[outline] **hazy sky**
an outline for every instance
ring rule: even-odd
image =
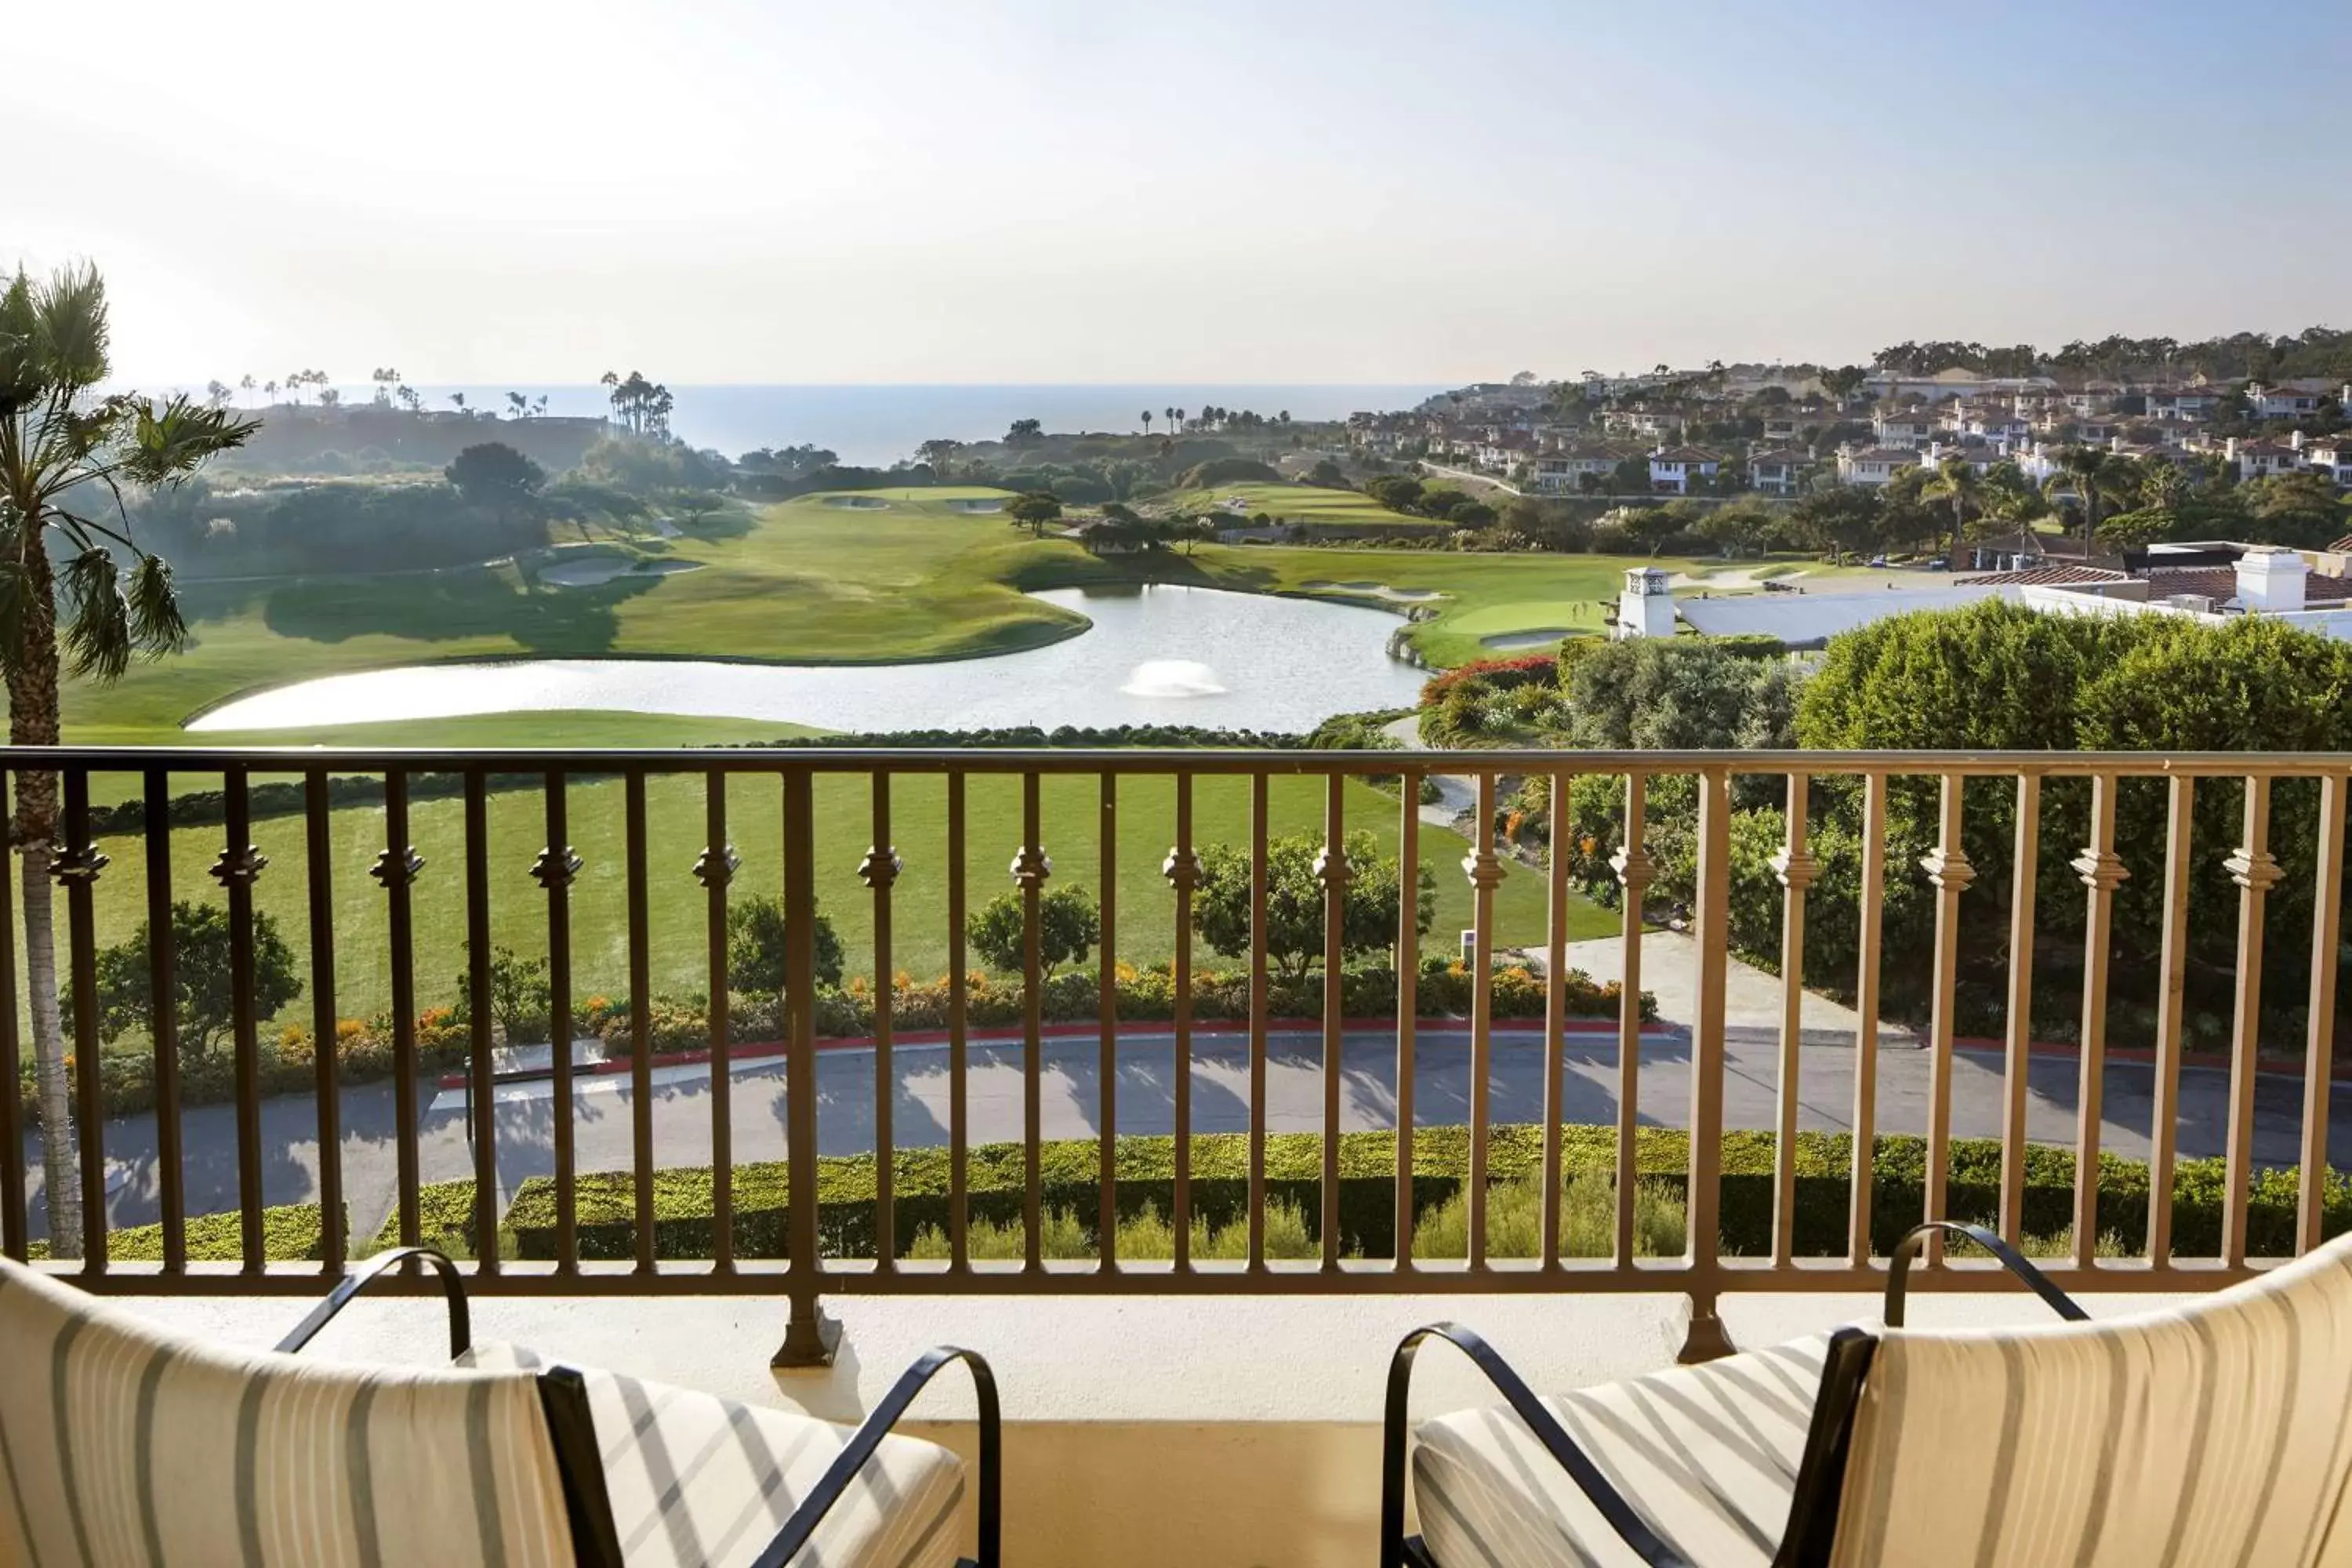
[[[421,383],[582,381],[633,365],[676,384],[709,382],[1428,381],[1741,358],[1854,358],[1905,337],[2061,342],[2073,336],[2349,325],[2351,7],[2145,0],[1929,6],[1720,1],[1392,4],[1391,0],[813,4],[683,1],[115,4],[10,7],[0,80],[0,260],[97,259],[115,291],[118,368],[130,379],[194,381],[315,365],[349,383],[386,363]]]

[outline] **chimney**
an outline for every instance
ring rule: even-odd
[[[2236,595],[2246,611],[2273,614],[2301,612],[2306,608],[2305,588],[2306,563],[2297,551],[2273,546],[2250,547],[2236,563]]]
[[[2290,434],[2288,444],[2291,448],[2299,452],[2303,447],[2305,440],[2305,435],[2301,429],[2297,428]]]

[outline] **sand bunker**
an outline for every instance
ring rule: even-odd
[[[891,504],[883,500],[866,496],[839,495],[825,498],[824,504],[829,506],[860,510],[886,510]]]
[[[1534,628],[1529,630],[1487,636],[1480,639],[1482,647],[1498,651],[1529,649],[1546,646],[1570,635],[1570,628]]]
[[[1004,504],[1001,500],[990,499],[965,499],[951,500],[946,503],[950,510],[961,512],[972,513],[1002,513]]]
[[[536,575],[540,583],[557,586],[578,587],[603,585],[630,572],[634,563],[626,558],[600,556],[590,559],[562,562],[544,567]]]
[[[626,576],[665,576],[700,569],[704,563],[668,559],[636,561],[621,557],[602,556],[560,562],[538,571],[536,580],[542,584],[568,587],[602,586]]]
[[[1752,570],[1721,572],[1706,576],[1695,576],[1686,573],[1675,573],[1669,579],[1669,586],[1675,588],[1701,588],[1722,591],[1740,590],[1759,587],[1763,579],[1759,578]]]
[[[1444,597],[1440,591],[1398,588],[1376,582],[1334,582],[1323,580],[1310,580],[1301,584],[1305,589],[1364,595],[1399,603],[1420,603]]]

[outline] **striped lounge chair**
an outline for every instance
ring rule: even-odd
[[[1475,1333],[1448,1323],[1419,1330],[1400,1345],[1389,1376],[1381,1529],[1383,1568],[1534,1568],[1554,1564],[1952,1568],[2338,1568],[2352,1557],[2352,1236],[2190,1304],[2095,1322],[2019,1255],[1979,1228],[1940,1222],[1913,1232],[1892,1257],[1885,1327],[1860,1327],[1559,1397],[1539,1399]],[[1909,1330],[1903,1327],[1906,1268],[1928,1232],[1965,1233],[2022,1279],[2066,1321],[2016,1330]],[[1507,1406],[1450,1415],[1419,1426],[1409,1474],[1421,1535],[1406,1535],[1406,1391],[1415,1347],[1431,1337],[1454,1342],[1504,1392]]]
[[[992,1375],[979,1355],[949,1348],[923,1355],[855,1433],[821,1421],[542,1360],[515,1346],[472,1345],[461,1276],[446,1258],[422,1248],[397,1248],[357,1269],[271,1352],[243,1352],[160,1331],[82,1292],[0,1258],[0,1565],[15,1568],[238,1564],[247,1568],[951,1568],[964,1482],[961,1460],[939,1446],[888,1433],[919,1390],[942,1366],[963,1360],[979,1387],[979,1568],[999,1563],[998,1413]],[[449,1300],[452,1367],[430,1370],[334,1364],[295,1355],[362,1288],[406,1258],[435,1267]]]

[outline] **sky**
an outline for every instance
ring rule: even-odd
[[[314,366],[348,384],[390,365],[415,383],[581,382],[628,366],[671,383],[1433,382],[1758,359],[1855,360],[1906,338],[2024,342],[2346,325],[2352,189],[2341,176],[2352,6],[1988,0],[1962,11],[1884,3],[1205,0],[1184,4],[661,0],[408,0],[392,5],[113,3],[10,8],[0,82],[0,264],[95,260],[110,279],[120,377],[184,384]]]

